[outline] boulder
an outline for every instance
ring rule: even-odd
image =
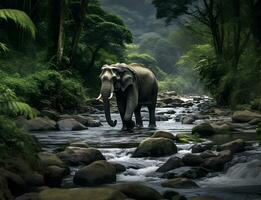
[[[220,134],[228,133],[234,129],[229,125],[227,124],[219,124],[221,125],[217,124],[211,124],[211,125],[213,128],[215,133]]]
[[[181,123],[184,124],[193,124],[194,120],[195,122],[195,117],[193,116],[185,116],[181,118]]]
[[[46,185],[50,187],[60,187],[63,179],[67,174],[67,170],[58,166],[48,166],[44,171],[44,180]]]
[[[211,142],[209,143],[201,144],[197,144],[193,145],[191,151],[192,149],[192,153],[199,153],[203,152],[207,150],[209,150],[215,145]]]
[[[202,167],[181,167],[167,172],[161,177],[169,179],[176,178],[180,178],[180,177],[192,179],[196,179],[201,178],[207,176],[207,175],[209,171],[206,169]]]
[[[56,166],[63,167],[61,168],[65,167],[65,163],[56,155],[51,153],[46,152],[42,152],[38,154],[38,156],[40,160],[40,164],[45,168],[49,166],[54,166],[52,165]]]
[[[85,164],[87,165],[95,161],[100,160],[105,160],[105,158],[100,151],[94,148],[90,148],[72,147],[67,147],[65,150],[65,151],[58,153],[59,158],[64,161],[64,162],[74,166],[76,165]]]
[[[97,127],[101,126],[101,125],[100,121],[95,120],[94,118],[80,115],[74,115],[71,117],[85,126],[88,127]]]
[[[236,139],[236,140],[223,144],[218,146],[217,149],[219,151],[229,150],[233,153],[236,153],[241,152],[245,150],[245,144],[244,140],[240,139]]]
[[[75,188],[71,189],[51,189],[45,190],[40,193],[39,194],[39,199],[42,200],[93,200],[124,200],[128,198],[125,195],[119,191],[112,188]]]
[[[68,146],[74,147],[87,148],[91,147],[85,142],[79,141],[78,142],[74,142],[70,143],[70,145]]]
[[[161,172],[161,173],[169,171],[180,167],[184,166],[184,164],[181,158],[174,156],[171,157],[160,167],[155,171],[157,172]]]
[[[235,122],[243,123],[245,122],[249,122],[254,119],[257,119],[255,118],[261,119],[261,114],[253,112],[246,110],[242,111],[238,111],[234,112],[232,116],[232,120]]]
[[[195,197],[191,197],[187,200],[221,200],[223,199],[213,196],[199,196]]]
[[[58,121],[57,124],[58,129],[62,131],[71,131],[84,130],[88,128],[82,124],[74,119],[70,118],[72,119],[63,119]]]
[[[40,174],[36,172],[32,172],[32,173],[24,175],[24,179],[27,185],[31,187],[39,187],[44,185],[44,182],[43,175]]]
[[[119,163],[111,162],[110,162],[115,168],[116,169],[116,173],[121,173],[125,171],[126,171],[126,167],[123,165]]]
[[[192,133],[193,134],[199,134],[199,135],[204,137],[213,135],[215,132],[212,126],[208,123],[203,123],[198,125],[197,124],[194,128],[193,126]]]
[[[41,200],[39,198],[39,194],[35,192],[30,192],[32,193],[26,193],[14,199],[17,200]]]
[[[182,160],[184,164],[184,165],[189,166],[197,166],[201,165],[204,161],[204,160],[200,155],[190,154],[185,154],[182,158]]]
[[[96,161],[91,164],[82,168],[76,172],[73,180],[76,185],[85,186],[94,186],[102,184],[111,183],[115,182],[116,180],[116,168],[111,164],[106,161]]]
[[[200,156],[202,159],[206,159],[211,157],[215,157],[218,156],[218,153],[210,150],[207,150],[203,152],[200,154]]]
[[[170,132],[166,131],[157,131],[150,137],[155,138],[159,138],[160,137],[169,139],[174,140],[175,140],[175,136]]]
[[[149,156],[153,157],[157,157],[171,155],[175,153],[177,153],[177,147],[173,141],[169,139],[165,138],[150,138],[143,140],[136,149],[133,154],[132,157],[149,157]]]
[[[42,110],[41,113],[42,116],[47,117],[50,119],[54,120],[55,121],[59,120],[60,116],[60,114],[55,111],[51,110]]]
[[[8,185],[8,187],[10,191],[13,196],[18,196],[26,192],[28,188],[24,180],[18,175],[12,172],[8,171],[4,169],[0,169],[0,177],[4,178],[6,181]]]
[[[226,163],[232,160],[233,156],[231,151],[229,150],[225,150],[220,152],[219,151],[219,155],[215,157],[210,157],[212,158],[205,159],[204,164],[203,162],[202,166],[208,169],[214,170],[217,171],[222,171],[224,168],[225,163]]]
[[[187,188],[185,189],[192,188],[197,188],[199,187],[196,183],[189,179],[185,178],[173,178],[175,179],[170,179],[161,183],[162,188],[163,187],[174,188]]]
[[[183,196],[177,192],[172,190],[166,190],[163,195],[165,199],[174,200],[186,200],[188,199],[184,196]]]
[[[30,131],[43,131],[56,130],[56,122],[47,118],[39,117],[37,117],[26,121],[24,126]]]
[[[259,125],[257,124],[261,123],[261,118],[256,118],[254,119],[253,119],[247,123],[251,124],[249,125]]]
[[[128,197],[128,198],[140,200],[158,200],[163,199],[163,196],[158,192],[156,190],[149,187],[140,183],[132,182],[134,183],[128,183],[118,184],[114,186],[113,187]]]
[[[13,197],[8,187],[8,184],[6,180],[3,176],[0,176],[0,199],[3,200],[13,200]]]

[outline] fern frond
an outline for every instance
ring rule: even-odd
[[[0,20],[10,20],[14,21],[14,23],[21,27],[25,30],[29,32],[32,36],[34,38],[35,38],[36,30],[35,26],[31,19],[30,18],[24,11],[13,9],[0,9]]]
[[[9,51],[8,46],[7,48],[6,44],[0,42],[0,51],[6,52]]]
[[[20,101],[17,97],[14,92],[5,86],[0,84],[0,114],[11,116],[14,116],[23,115],[29,118],[32,118],[36,116],[36,114],[34,110],[27,104],[23,102]]]

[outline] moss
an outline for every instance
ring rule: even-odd
[[[197,142],[202,142],[205,140],[201,138],[200,138],[198,134],[190,135],[192,134],[180,134],[176,136],[176,142],[180,143],[184,143]]]
[[[6,118],[2,116],[0,116],[0,160],[1,160],[5,161],[3,163],[10,158],[18,157],[23,159],[31,165],[35,167],[37,167],[38,163],[38,159],[37,154],[40,150],[39,144],[37,143],[36,139],[17,126],[16,124],[9,119]]]

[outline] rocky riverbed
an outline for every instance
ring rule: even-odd
[[[235,199],[242,200],[261,200],[261,151],[259,130],[261,119],[260,113],[250,111],[239,111],[233,112],[229,109],[217,108],[211,98],[204,96],[179,96],[174,92],[159,93],[158,107],[156,111],[157,125],[157,130],[150,130],[146,128],[136,129],[130,132],[120,132],[121,121],[114,103],[112,118],[118,120],[118,125],[113,128],[108,126],[104,118],[100,102],[90,101],[90,106],[86,107],[80,115],[65,115],[61,116],[51,111],[42,111],[42,116],[32,121],[18,120],[19,123],[25,124],[39,141],[43,151],[39,155],[43,170],[42,176],[44,180],[34,191],[17,198],[19,200],[40,199],[44,200],[61,199],[73,199],[77,200],[90,199],[138,199],[142,200],[149,199],[160,199],[229,200]],[[145,128],[148,124],[148,111],[144,108],[142,112]],[[62,189],[49,189],[51,188],[64,188]]]

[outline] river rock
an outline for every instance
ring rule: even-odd
[[[172,190],[166,190],[163,195],[165,199],[174,200],[187,200],[187,199],[186,197],[181,195],[177,192]]]
[[[39,198],[39,194],[35,192],[30,192],[32,193],[26,193],[14,199],[17,200],[41,200]]]
[[[63,168],[65,167],[65,163],[56,155],[51,153],[46,152],[42,152],[38,154],[38,156],[40,160],[40,164],[45,168],[49,166],[58,166]]]
[[[192,188],[197,188],[199,187],[196,183],[189,179],[185,178],[173,178],[175,179],[170,179],[161,183],[162,188],[163,187],[174,188],[187,188],[185,189]]]
[[[58,121],[60,117],[60,114],[55,111],[51,110],[42,110],[41,113],[42,116],[47,117],[55,121]]]
[[[245,150],[245,144],[244,140],[240,139],[236,139],[236,140],[223,144],[218,146],[217,149],[219,151],[229,150],[233,153],[236,153],[241,152]]]
[[[124,194],[117,190],[112,188],[73,188],[71,189],[51,189],[45,190],[40,193],[39,194],[39,199],[42,200],[124,200],[128,198],[124,195]]]
[[[74,119],[70,118],[72,119],[64,119],[57,122],[57,126],[59,130],[64,131],[71,131],[84,130],[88,128],[82,124],[78,122]]]
[[[32,172],[32,173],[24,175],[24,179],[27,185],[31,187],[39,187],[44,185],[44,180],[43,175],[40,174],[36,172]]]
[[[184,164],[184,165],[189,166],[197,166],[201,165],[204,161],[200,155],[190,154],[185,154],[182,158],[182,160]]]
[[[163,196],[158,192],[156,190],[149,187],[143,184],[134,182],[132,183],[128,183],[118,184],[112,187],[118,190],[124,194],[129,198],[133,199],[148,200],[158,200],[163,199]]]
[[[95,161],[100,160],[105,160],[105,158],[100,151],[94,148],[89,148],[71,147],[67,147],[65,150],[65,151],[58,153],[58,155],[62,161],[63,160],[66,164],[67,163],[74,166],[78,165],[83,164],[87,165]]]
[[[200,154],[200,156],[202,159],[206,159],[212,157],[218,156],[218,153],[211,150],[207,150],[203,152]]]
[[[183,177],[183,178],[196,179],[201,178],[207,176],[207,175],[209,171],[206,169],[202,167],[181,167],[167,172],[161,177],[169,179]]]
[[[24,126],[30,131],[43,131],[56,130],[56,122],[47,118],[39,117],[37,117],[26,121]]]
[[[185,116],[181,118],[181,123],[184,124],[193,124],[194,120],[195,122],[195,117],[193,116]]]
[[[226,150],[219,152],[219,155],[215,157],[210,157],[212,158],[205,159],[204,164],[203,162],[202,166],[208,169],[219,171],[223,170],[224,168],[225,163],[226,163],[232,160],[233,156],[231,151],[229,150]]]
[[[194,128],[193,126],[192,133],[193,134],[199,134],[199,135],[204,137],[213,135],[215,132],[212,126],[208,123],[203,123],[198,125],[197,124]]]
[[[4,169],[0,169],[0,177],[5,178],[6,181],[8,185],[8,187],[10,191],[13,196],[18,196],[26,192],[28,188],[24,180],[18,175],[12,172],[8,171]]]
[[[192,146],[192,150],[191,148],[192,153],[199,153],[203,152],[207,150],[209,150],[215,145],[211,142],[208,143],[196,144]]]
[[[60,187],[63,179],[67,174],[67,170],[58,166],[48,166],[44,171],[44,180],[47,186],[52,187]]]
[[[87,142],[78,141],[70,143],[70,145],[68,146],[73,147],[87,148],[91,147],[86,143]]]
[[[83,186],[92,186],[109,183],[112,183],[116,181],[116,168],[111,164],[106,161],[96,161],[91,164],[82,168],[76,172],[76,173],[73,180],[75,184]]]
[[[223,199],[213,196],[199,196],[195,197],[191,197],[187,200],[221,200]]]
[[[0,176],[0,199],[3,200],[13,200],[13,197],[8,187],[8,184],[6,180],[3,176]]]
[[[169,171],[180,167],[184,166],[184,164],[181,158],[174,156],[171,157],[160,167],[155,171],[157,172],[161,172],[161,173]]]
[[[91,117],[84,116],[80,115],[74,115],[71,117],[85,126],[88,127],[97,127],[101,126],[101,125],[100,121],[98,121],[94,119]]]
[[[254,119],[253,119],[247,123],[251,124],[249,125],[257,125],[261,122],[261,118],[256,118]]]
[[[159,137],[164,138],[166,138],[171,140],[175,140],[175,136],[170,132],[166,131],[157,131],[150,137],[153,138],[161,138]]]
[[[248,122],[252,120],[257,118],[260,119],[261,119],[261,114],[253,112],[246,110],[242,111],[238,111],[234,112],[234,114],[232,115],[232,119],[234,122],[245,123],[243,122]]]
[[[157,157],[171,155],[175,153],[177,153],[177,147],[173,141],[169,139],[165,138],[150,138],[143,140],[136,149],[133,154],[132,157],[149,157],[149,156],[153,157]]]
[[[115,167],[117,175],[118,173],[122,173],[122,172],[126,171],[126,167],[123,165],[119,163],[111,162],[109,163],[111,164]]]

